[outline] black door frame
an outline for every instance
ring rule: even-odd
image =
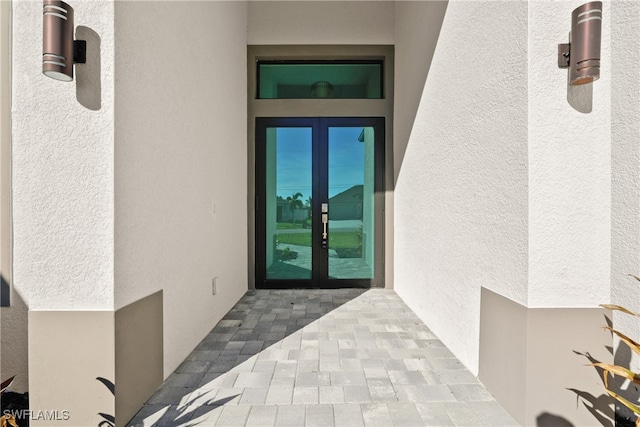
[[[256,288],[280,289],[285,288],[359,288],[384,287],[384,233],[385,117],[258,117],[255,123],[255,137],[256,169],[255,174],[256,196],[255,235]],[[312,209],[314,218],[320,218],[322,201],[328,202],[328,127],[373,127],[375,136],[374,159],[374,202],[375,212],[374,277],[370,279],[335,279],[329,277],[327,249],[322,249],[319,221],[315,221],[311,230],[312,236],[312,278],[308,280],[300,279],[266,279],[266,245],[267,241],[266,230],[266,129],[276,127],[312,127],[313,152],[312,157],[313,194]]]

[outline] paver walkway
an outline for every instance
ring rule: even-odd
[[[475,378],[392,290],[376,289],[366,290],[342,289],[338,290],[260,290],[247,293],[149,400],[129,424],[135,426],[455,426],[514,426],[518,425]]]

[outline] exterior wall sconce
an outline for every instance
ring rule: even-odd
[[[313,83],[311,87],[311,96],[314,98],[331,98],[333,95],[333,85],[326,81],[318,81]]]
[[[57,80],[69,82],[73,80],[73,63],[86,63],[86,41],[74,41],[74,11],[72,7],[60,0],[43,0],[43,47],[42,70],[45,75]]]
[[[575,9],[572,13],[571,43],[558,45],[558,67],[563,68],[569,68],[569,82],[572,86],[592,83],[600,77],[601,30],[602,22],[602,2],[594,1],[583,5]]]

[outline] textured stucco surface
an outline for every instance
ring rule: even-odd
[[[626,307],[640,313],[640,284],[626,274],[640,275],[640,167],[640,64],[640,3],[633,1],[616,1],[611,4],[612,88],[612,138],[611,142],[612,180],[611,302]],[[614,312],[613,317],[615,328],[637,340],[640,336],[640,323],[637,318]],[[632,367],[636,372],[640,367],[639,359],[623,344],[616,343],[614,355],[616,363]],[[638,396],[632,387],[625,384],[624,389],[630,389],[632,398]]]
[[[403,1],[395,2],[394,9],[395,53],[394,109],[393,137],[394,179],[397,179],[415,120],[418,106],[422,98],[422,89],[426,81],[433,56],[438,42],[440,29],[446,12],[448,1]],[[420,49],[415,48],[420,45]]]
[[[168,375],[246,290],[246,77],[246,2],[195,2],[186,7],[178,2],[83,2],[75,6],[75,23],[93,30],[100,37],[99,80],[82,82],[81,72],[73,83],[56,82],[41,75],[42,3],[18,0],[14,5],[14,44],[13,61],[14,269],[16,287],[30,310],[115,310],[163,288],[165,297],[165,371]],[[77,87],[100,89],[99,110],[87,109],[76,100]],[[170,37],[165,44],[155,44],[171,29],[182,37]],[[211,296],[211,279],[218,276],[217,296]],[[156,59],[171,57],[164,68],[156,67]]]
[[[169,375],[215,324],[247,290],[247,254],[246,67],[246,24],[247,6],[245,2],[115,2],[116,39],[115,192],[115,309],[121,308],[162,288],[164,301],[164,375]],[[212,277],[218,277],[216,296],[212,295]]]
[[[557,68],[557,43],[566,42],[571,28],[571,11],[583,3],[579,0],[566,2],[538,1],[529,2],[528,111],[529,181],[529,284],[527,303],[528,307],[593,307],[608,301],[610,292],[611,216],[611,116],[610,2],[605,1],[603,6],[601,76],[597,82],[584,88],[593,91],[592,112],[587,114],[575,110],[567,103],[567,71]]]
[[[396,185],[395,196],[395,290],[473,372],[478,370],[480,290],[481,285],[521,303],[527,300],[527,269],[527,4],[523,2],[449,2],[434,56]],[[409,35],[396,43],[416,44]]]
[[[163,288],[166,376],[247,288],[246,64],[245,44],[397,44],[397,87],[403,99],[396,106],[399,142],[409,141],[403,157],[396,157],[395,224],[395,287],[398,293],[471,370],[477,372],[481,286],[528,307],[591,307],[610,299],[640,311],[640,287],[624,274],[640,272],[640,148],[640,4],[634,1],[605,2],[602,78],[585,92],[567,91],[565,70],[556,68],[556,44],[568,40],[571,10],[585,1],[449,1],[434,55],[430,57],[437,31],[427,2],[250,2],[154,2],[80,1],[76,6],[76,24],[90,28],[100,37],[100,110],[88,110],[75,99],[78,85],[97,87],[98,81],[56,82],[40,74],[42,2],[14,0],[13,91],[14,288],[31,310],[116,310]],[[593,109],[588,115],[574,110],[566,98],[589,100],[591,88]],[[632,335],[639,329],[625,317],[614,316],[616,324]],[[218,277],[218,295],[211,296],[211,278]],[[20,353],[26,338],[2,358]]]
[[[450,2],[396,187],[396,289],[471,369],[477,364],[476,349],[460,342],[477,342],[478,289],[481,285],[528,307],[593,307],[610,300],[612,266],[621,252],[634,247],[624,232],[636,222],[638,208],[624,207],[612,227],[612,179],[622,181],[617,197],[614,183],[613,204],[625,205],[625,190],[634,198],[638,196],[626,173],[636,157],[622,146],[629,143],[627,135],[638,130],[620,122],[618,153],[612,152],[612,117],[611,2],[604,1],[601,80],[581,90],[567,88],[567,71],[557,69],[557,44],[568,39],[571,11],[583,2],[532,1],[528,2]],[[620,101],[637,100],[637,91],[620,89]],[[485,32],[491,21],[501,22],[500,31]],[[448,305],[452,311],[438,314],[437,306]],[[586,114],[572,105],[591,105]],[[618,4],[621,17],[627,12],[625,3]],[[463,55],[454,46],[465,46]]]
[[[96,31],[102,41],[101,69],[89,79],[78,76],[73,83],[59,82],[46,77],[41,72],[42,39],[42,2],[14,0],[12,4],[12,151],[13,283],[11,308],[2,310],[2,378],[17,374],[12,390],[21,392],[28,389],[27,341],[27,310],[81,310],[112,309],[113,302],[113,58],[113,6],[111,2],[86,1],[75,7],[75,22]],[[87,109],[76,100],[77,85],[102,89],[102,107],[98,112]]]
[[[4,284],[10,285],[12,281],[12,271],[11,253],[12,249],[11,222],[11,101],[11,24],[11,3],[7,1],[0,1],[0,183],[0,272]],[[16,374],[16,378],[12,385],[12,390],[23,392],[28,389],[27,336],[27,309],[18,292],[13,289],[2,288],[2,294],[3,306],[0,310],[0,378],[5,379]],[[8,301],[11,306],[5,306]]]
[[[612,261],[611,282],[612,286],[611,299],[613,303],[624,305],[640,313],[640,286],[626,274],[640,275],[640,176],[640,104],[640,18],[640,3],[633,1],[614,2],[611,6],[612,24],[612,65],[611,69],[612,77],[612,144],[611,149],[612,169]]]
[[[75,23],[92,29],[100,36],[102,49],[99,81],[84,82],[91,85],[100,84],[102,89],[102,108],[97,111],[88,110],[76,101],[76,82],[66,83],[45,77],[41,71],[42,39],[42,3],[34,1],[13,1],[13,134],[12,145],[13,151],[14,285],[31,310],[84,310],[113,309],[113,242],[114,238],[113,215],[113,141],[114,96],[113,65],[113,3],[109,1],[87,1],[75,7]]]
[[[253,1],[249,3],[248,26],[248,44],[389,44],[393,42],[394,34],[393,18],[394,10],[393,2],[387,1]]]

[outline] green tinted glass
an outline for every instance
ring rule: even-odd
[[[374,266],[375,188],[374,156],[375,142],[374,127],[329,127],[328,139],[329,161],[328,169],[329,199],[329,277],[336,279],[368,279],[374,277]]]
[[[312,172],[312,129],[308,127],[292,128],[267,128],[266,151],[266,222],[267,244],[266,251],[267,279],[311,279],[312,269],[312,234],[311,230]]]
[[[354,61],[346,62],[342,61],[304,62],[297,61],[283,62],[275,62],[259,61],[258,66],[258,99],[301,99],[324,98],[349,99],[381,99],[383,95],[382,84],[382,61]]]

